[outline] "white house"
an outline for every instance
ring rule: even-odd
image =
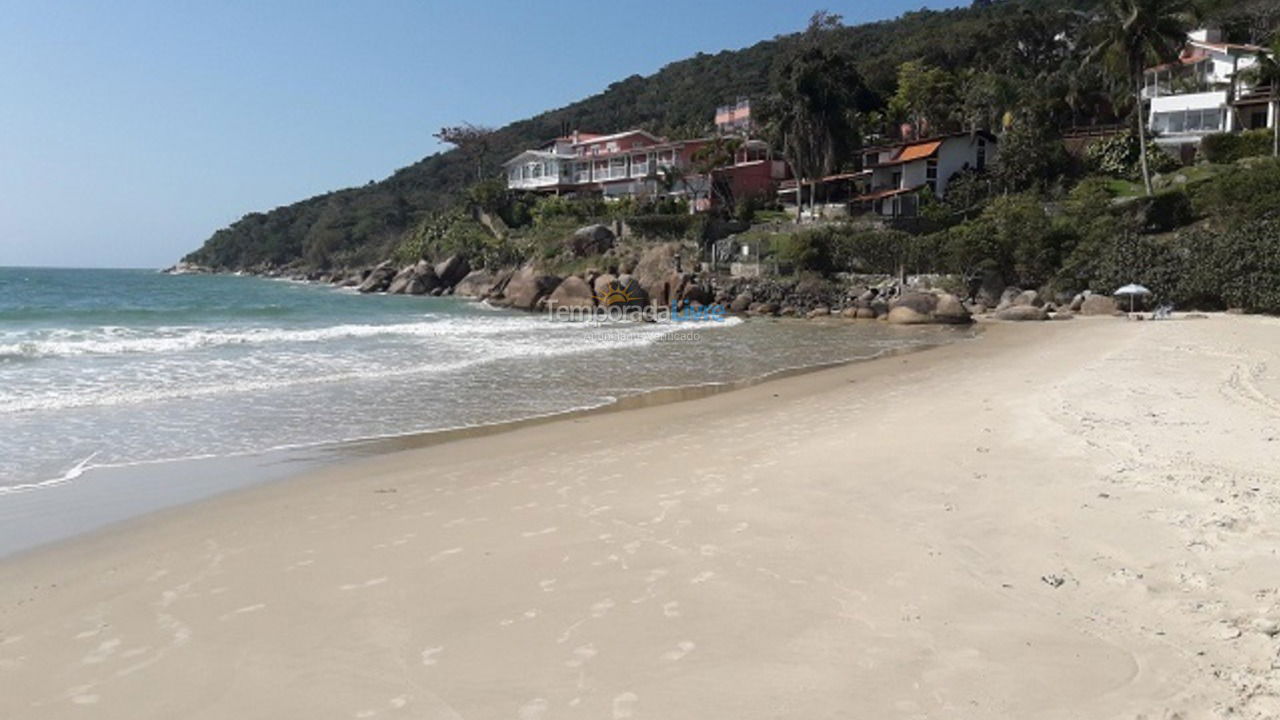
[[[1267,51],[1259,46],[1223,42],[1221,30],[1203,29],[1191,33],[1181,57],[1177,61],[1148,69],[1144,75],[1143,96],[1149,104],[1148,122],[1155,134],[1155,142],[1174,154],[1188,160],[1203,137],[1207,134],[1273,127],[1276,120],[1265,93],[1255,93],[1240,75],[1256,63],[1257,54]]]
[[[983,171],[997,160],[998,138],[989,132],[977,131],[940,136],[893,145],[870,148],[863,151],[863,174],[866,178],[866,191],[853,201],[883,217],[910,217],[917,215],[919,204],[918,194],[927,187],[939,199],[946,197],[948,185],[954,176],[965,170]]]

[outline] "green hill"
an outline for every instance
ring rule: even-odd
[[[268,211],[252,213],[216,233],[184,260],[221,269],[301,263],[311,267],[337,267],[371,263],[382,259],[425,214],[448,207],[473,178],[473,165],[456,150],[435,154],[401,169],[379,182],[329,193]],[[631,76],[584,100],[499,128],[488,162],[493,171],[502,160],[567,128],[607,132],[638,126],[676,137],[693,135],[708,130],[716,107],[742,96],[759,97],[766,91],[772,65],[793,35],[766,40],[744,49],[696,56],[670,64],[648,77]],[[1009,23],[1063,15],[1063,11],[1089,9],[1097,0],[976,0],[972,7],[940,11],[912,11],[894,20],[842,28],[839,39],[851,49],[876,105],[894,94],[898,65],[912,59],[951,69],[974,67],[1013,46]]]

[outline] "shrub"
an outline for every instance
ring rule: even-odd
[[[1200,158],[1207,162],[1217,164],[1229,164],[1244,158],[1271,155],[1273,151],[1273,136],[1270,130],[1251,130],[1240,133],[1217,133],[1206,136],[1202,139],[1199,151]]]
[[[1134,180],[1141,178],[1139,143],[1135,133],[1127,131],[1090,144],[1085,150],[1086,162],[1092,172]],[[1148,140],[1146,151],[1149,170],[1153,173],[1161,173],[1173,171],[1179,167],[1179,163]]]
[[[1235,168],[1195,187],[1192,192],[1192,201],[1195,212],[1199,215],[1208,217],[1219,223],[1243,222],[1277,215],[1280,211],[1280,160],[1267,158],[1251,161],[1248,167]]]
[[[628,218],[626,222],[631,231],[640,237],[656,239],[702,239],[707,221],[706,216],[685,214],[681,215],[655,214],[651,215],[639,215]]]

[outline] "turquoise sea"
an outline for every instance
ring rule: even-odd
[[[0,497],[89,480],[93,469],[205,457],[222,457],[499,422],[609,404],[621,396],[659,388],[743,380],[785,369],[875,355],[890,349],[962,336],[954,330],[891,328],[879,323],[772,321],[729,318],[723,322],[586,324],[557,321],[542,314],[497,310],[481,303],[446,297],[364,296],[333,287],[227,275],[165,276],[154,271],[0,268]]]

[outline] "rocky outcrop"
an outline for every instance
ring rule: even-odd
[[[552,309],[556,308],[591,309],[595,307],[594,291],[584,278],[576,276],[571,276],[564,279],[547,298],[547,307]]]
[[[464,256],[454,254],[434,266],[434,274],[438,279],[440,284],[447,288],[453,288],[471,272],[470,264]]]
[[[890,304],[887,319],[891,324],[963,324],[971,321],[971,316],[958,298],[946,293],[916,293],[905,293]]]
[[[560,283],[560,278],[554,275],[540,273],[531,266],[526,266],[511,276],[502,292],[497,304],[518,309],[532,310],[537,307],[538,301],[549,295]]]
[[[580,228],[573,233],[568,242],[568,247],[573,254],[578,257],[601,254],[612,248],[617,240],[613,230],[602,224],[595,224]]]
[[[384,292],[398,273],[389,261],[380,264],[372,269],[357,288],[358,292],[365,293]]]
[[[1038,307],[1042,306],[1044,302],[1040,297],[1038,292],[1034,290],[1024,290],[1014,286],[1010,286],[1005,289],[1000,298],[1000,300],[996,307],[997,312],[1008,308],[1033,306]]]
[[[997,310],[994,316],[997,320],[1012,321],[1044,321],[1050,319],[1049,312],[1042,307],[1037,307],[1028,305],[1008,307],[1002,310]]]
[[[1079,308],[1080,314],[1090,316],[1115,315],[1119,310],[1116,302],[1112,297],[1096,294],[1091,294],[1083,300]]]
[[[433,267],[423,259],[414,265],[404,268],[393,278],[386,291],[389,294],[427,295],[442,287]]]
[[[729,306],[729,311],[736,313],[745,313],[750,307],[754,300],[753,294],[747,290],[735,296]]]
[[[507,283],[513,275],[513,271],[508,270],[499,272],[495,272],[485,269],[479,269],[469,273],[454,286],[454,294],[463,297],[482,299],[501,293]]]

